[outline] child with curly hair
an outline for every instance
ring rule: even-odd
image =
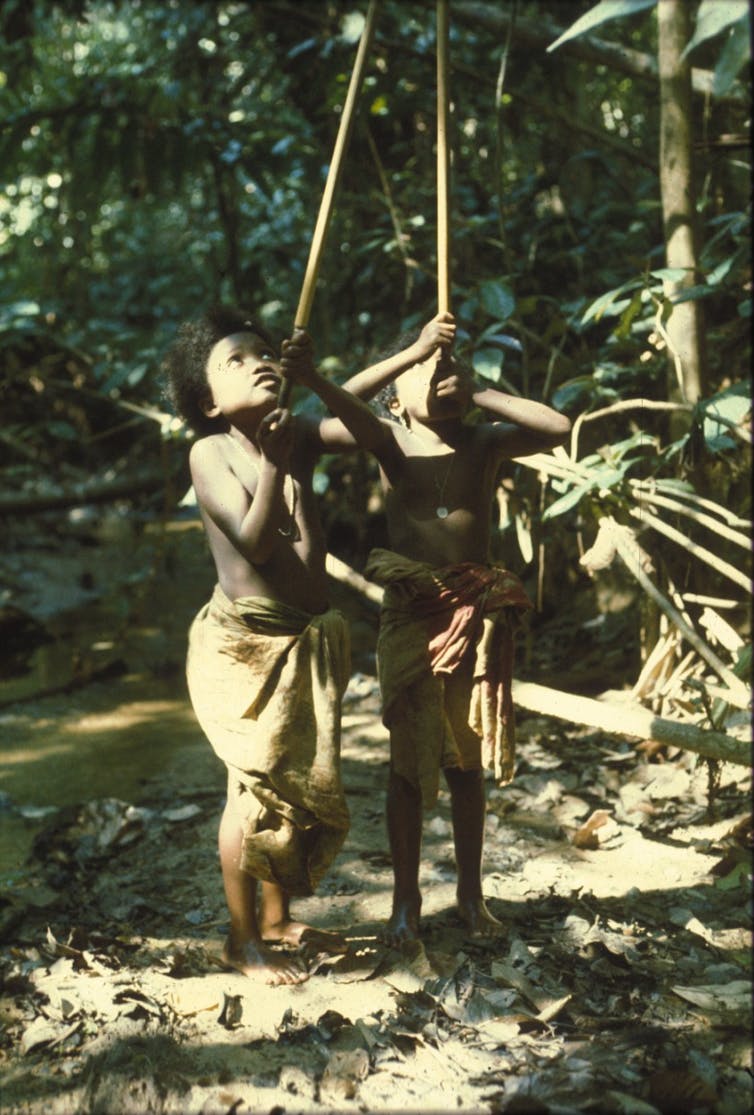
[[[356,444],[373,451],[383,435],[380,423],[367,406],[315,371],[310,337],[302,331],[283,343],[281,358],[266,330],[247,312],[231,307],[216,307],[199,321],[183,324],[165,362],[169,393],[176,411],[198,434],[189,454],[192,481],[218,580],[211,599],[199,612],[189,632],[187,675],[192,705],[206,736],[228,769],[228,795],[219,830],[220,863],[231,924],[222,955],[227,965],[275,984],[299,982],[308,977],[303,957],[269,947],[269,943],[298,947],[325,936],[291,917],[289,896],[312,894],[343,843],[350,823],[340,773],[340,704],[350,673],[348,630],[344,617],[329,605],[325,562],[326,544],[311,479],[320,454],[353,450]],[[284,374],[314,390],[336,417],[295,416],[277,404]],[[444,324],[434,319],[411,346],[385,363],[394,372],[433,351],[448,332]]]

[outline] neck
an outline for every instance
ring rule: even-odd
[[[452,449],[456,449],[462,441],[464,430],[464,424],[457,418],[450,419],[428,423],[411,418],[409,422],[409,431],[427,446],[438,448],[446,447]]]

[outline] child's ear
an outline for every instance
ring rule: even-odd
[[[215,418],[219,416],[220,412],[220,408],[214,401],[211,394],[207,393],[202,399],[200,403],[200,408],[205,416],[209,418]]]
[[[388,404],[388,408],[398,421],[407,427],[410,425],[409,419],[406,411],[398,396],[395,394],[390,397]]]

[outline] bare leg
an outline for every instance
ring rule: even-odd
[[[482,895],[481,872],[486,806],[483,773],[475,770],[465,771],[447,767],[444,772],[451,796],[451,807],[455,850],[458,874],[457,899],[459,915],[474,936],[492,937],[501,931],[503,925],[488,911]]]
[[[277,884],[262,882],[259,923],[261,936],[265,940],[274,940],[298,947],[300,945],[315,946],[325,951],[343,952],[346,947],[345,940],[339,934],[315,928],[305,923],[291,918],[289,897],[286,891]]]
[[[262,977],[269,984],[291,984],[301,982],[307,978],[307,973],[299,958],[282,956],[264,947],[258,924],[256,910],[257,880],[241,869],[242,831],[238,819],[227,804],[219,828],[219,846],[222,874],[227,904],[230,916],[230,929],[223,951],[223,958],[227,964],[250,976]]]
[[[387,826],[393,864],[394,882],[392,914],[382,936],[385,943],[397,945],[404,941],[417,939],[419,935],[421,896],[418,883],[422,832],[422,806],[420,792],[401,776],[396,774],[391,766],[387,794]]]

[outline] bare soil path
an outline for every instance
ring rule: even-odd
[[[399,953],[381,946],[376,933],[389,912],[391,867],[382,810],[387,747],[372,664],[373,622],[346,590],[334,590],[353,621],[356,666],[344,707],[344,776],[353,819],[348,841],[316,895],[295,903],[295,914],[323,928],[344,930],[350,946],[344,957],[308,953],[312,976],[303,985],[270,989],[223,969],[217,960],[226,925],[215,840],[225,777],[190,714],[182,674],[186,625],[210,585],[205,553],[191,524],[179,523],[158,544],[147,529],[91,547],[91,578],[81,580],[81,547],[70,552],[82,585],[110,578],[90,622],[85,588],[75,600],[77,624],[33,593],[60,594],[66,581],[65,546],[18,598],[58,636],[51,648],[77,647],[48,676],[15,674],[0,714],[0,869],[3,874],[0,1023],[0,1111],[13,1115],[128,1113],[459,1112],[649,1115],[696,1111],[710,1115],[741,1115],[751,1109],[751,861],[750,776],[745,768],[722,765],[712,813],[708,808],[708,767],[687,753],[647,753],[630,740],[606,737],[554,719],[519,717],[519,769],[510,787],[490,787],[484,891],[506,931],[493,943],[469,941],[455,918],[453,850],[447,797],[427,819],[423,859],[424,929],[420,944]],[[153,576],[129,582],[127,572],[140,562],[153,565]]]

